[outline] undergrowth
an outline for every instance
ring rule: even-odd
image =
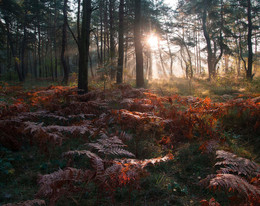
[[[0,169],[1,183],[0,203],[19,202],[15,205],[32,205],[36,204],[59,205],[208,205],[218,204],[228,205],[238,201],[253,205],[259,197],[258,174],[259,167],[257,163],[258,159],[256,150],[260,124],[260,112],[259,97],[252,95],[239,93],[230,97],[220,97],[224,100],[219,102],[208,97],[204,98],[189,96],[181,96],[159,88],[158,95],[147,89],[137,89],[127,85],[113,85],[105,90],[101,89],[93,89],[87,94],[78,96],[76,87],[49,86],[44,88],[40,87],[25,91],[21,86],[2,85],[1,95],[0,126],[0,158],[1,164]],[[248,155],[244,152],[248,147],[245,142],[254,143],[252,151],[255,155]],[[221,162],[217,162],[216,166],[225,166],[215,173],[215,153],[218,159],[225,159]],[[253,160],[252,161],[238,157],[234,153]],[[200,184],[213,191],[202,190]],[[175,84],[186,93],[181,87],[180,82]],[[249,169],[245,166],[244,162],[249,163]],[[192,89],[186,92],[195,93]],[[216,189],[221,191],[215,194]]]

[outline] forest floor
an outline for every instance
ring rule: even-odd
[[[136,89],[127,84],[111,86],[106,90],[92,86],[88,94],[78,96],[76,87],[51,86],[43,87],[30,87],[22,85],[10,85],[0,82],[0,205],[21,202],[13,205],[32,205],[36,204],[59,205],[183,205],[255,205],[260,204],[259,200],[260,192],[259,188],[260,178],[259,166],[260,158],[260,84],[258,79],[252,83],[224,78],[213,83],[202,80],[189,81],[178,79],[167,81],[155,81],[149,84],[147,89]]]

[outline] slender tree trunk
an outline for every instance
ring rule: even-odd
[[[136,57],[136,86],[139,87],[144,87],[144,80],[143,61],[143,50],[141,40],[141,0],[135,0],[135,16],[134,35],[134,41]]]
[[[91,0],[83,0],[83,7],[81,35],[79,47],[79,67],[78,86],[79,92],[80,94],[89,92],[88,91],[88,58],[89,54],[90,36],[90,32],[91,14],[92,10],[91,9]]]
[[[115,55],[115,41],[114,36],[115,38],[114,20],[114,14],[115,0],[109,0],[109,8],[110,30],[110,59],[112,64],[111,75],[111,79],[114,80],[116,76],[116,71],[114,63]]]
[[[212,78],[213,72],[213,56],[212,49],[211,45],[210,38],[209,34],[207,30],[207,13],[206,9],[204,9],[203,14],[202,20],[203,24],[203,30],[204,36],[206,40],[207,48],[208,57],[207,60],[208,66],[209,80],[213,79]]]
[[[167,31],[166,34],[167,44],[170,60],[170,74],[171,78],[173,75],[173,56],[171,48],[170,43],[169,37]]]
[[[91,73],[91,77],[94,78],[94,74],[93,70],[92,59],[91,55],[89,53],[89,64]]]
[[[248,39],[247,37],[248,43],[248,62],[247,75],[246,73],[247,77],[248,80],[252,80],[253,78],[252,72],[253,62],[253,56],[252,39],[252,16],[251,11],[252,9],[251,0],[247,0],[247,10],[248,26]]]
[[[9,25],[9,22],[6,18],[5,21],[6,29],[5,27],[1,21],[0,20],[0,25],[4,31],[6,31],[7,40],[9,44],[11,52],[12,55],[14,60],[15,66],[15,70],[17,71],[18,77],[20,82],[23,82],[24,81],[22,73],[20,70],[20,63],[19,58],[17,54],[16,50],[14,46],[12,37],[11,36]],[[10,59],[10,64],[11,62],[11,57]]]
[[[103,9],[104,15],[104,61],[105,61],[109,59],[108,57],[110,56],[108,56],[109,50],[109,30],[108,25],[109,27],[108,22],[108,1],[106,0],[104,2],[104,11]]]
[[[104,45],[103,36],[104,36],[103,33],[104,35],[103,28],[103,7],[104,3],[103,5],[103,0],[100,0],[99,7],[100,25],[100,62],[99,62],[101,66],[103,63],[103,43]]]
[[[53,37],[54,35],[53,39],[54,37],[54,75],[56,82],[58,78],[58,61],[57,46],[57,34],[56,36],[57,30],[57,17],[58,19],[57,15],[58,16],[57,12],[58,14],[57,7],[57,0],[55,0],[55,9],[54,20],[55,18],[54,23],[54,32]]]
[[[65,55],[66,51],[67,43],[67,28],[68,24],[67,19],[67,6],[68,0],[64,0],[63,11],[63,24],[62,37],[62,41],[61,58],[61,62],[63,67],[64,73],[63,83],[66,85],[68,84],[69,73],[69,69],[67,64]]]
[[[27,32],[25,23],[24,22],[23,28],[24,32],[23,30],[23,39],[22,44],[21,59],[22,59],[21,62],[21,71],[23,78],[24,79],[25,79],[26,71],[27,70],[26,65],[26,59],[25,61],[26,55],[27,39]],[[26,23],[26,17],[23,18],[25,18],[24,20]]]
[[[78,3],[77,8],[78,6],[77,11],[77,33],[78,43],[80,40],[80,19],[81,11],[80,13],[81,9],[81,0],[78,0]]]
[[[118,51],[119,55],[118,59],[117,76],[117,84],[121,84],[123,80],[123,72],[124,54],[124,0],[120,0],[119,11],[119,46]]]

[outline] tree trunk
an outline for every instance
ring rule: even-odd
[[[210,38],[209,34],[207,30],[207,13],[206,9],[204,9],[203,14],[202,20],[203,26],[203,33],[206,40],[207,48],[208,57],[207,60],[208,66],[209,80],[213,79],[212,78],[212,73],[213,67],[212,69],[213,63],[213,57],[211,45]]]
[[[114,80],[116,76],[116,71],[114,63],[115,55],[115,42],[114,35],[115,37],[114,20],[114,14],[115,0],[109,0],[109,8],[110,30],[110,57],[112,66],[111,69],[111,79]]]
[[[80,94],[89,92],[88,91],[88,59],[89,53],[90,37],[90,33],[91,13],[91,0],[83,0],[83,7],[81,35],[79,47],[79,67],[78,86],[79,92]]]
[[[248,26],[248,39],[247,37],[248,41],[248,62],[247,75],[246,73],[247,77],[248,80],[252,80],[253,78],[252,71],[253,61],[253,57],[252,40],[252,20],[251,9],[252,11],[251,5],[252,7],[251,2],[251,0],[247,0],[247,10]]]
[[[134,41],[136,57],[136,86],[139,87],[144,87],[144,81],[143,62],[143,54],[141,40],[141,0],[135,0],[135,16],[134,35]]]
[[[20,70],[20,65],[19,61],[20,62],[15,48],[14,47],[13,43],[13,39],[12,39],[9,27],[9,22],[6,18],[5,21],[6,29],[5,27],[0,20],[0,25],[3,29],[4,31],[6,30],[7,39],[11,50],[12,55],[14,60],[15,66],[15,70],[17,71],[18,77],[20,82],[23,82],[24,81],[23,76]]]
[[[67,6],[68,0],[64,0],[63,11],[63,24],[62,37],[62,41],[61,58],[61,62],[63,67],[64,73],[63,82],[66,86],[68,83],[69,73],[69,69],[67,64],[65,55],[67,44],[67,23],[68,25],[67,18]]]
[[[94,78],[94,75],[92,63],[92,58],[90,54],[89,55],[89,64],[92,78]]]
[[[118,60],[117,77],[117,84],[121,84],[123,80],[123,72],[124,54],[124,0],[120,0],[119,11],[119,46],[118,51],[119,55]]]
[[[25,76],[27,72],[26,71],[27,69],[25,63],[26,65],[26,59],[25,61],[26,55],[27,39],[27,32],[25,23],[24,22],[23,29],[24,30],[23,33],[22,50],[21,55],[21,71],[23,79],[25,79]],[[25,18],[24,20],[26,23],[26,17],[23,18]]]
[[[53,39],[54,43],[54,75],[56,82],[58,78],[58,61],[57,46],[57,34],[56,36],[57,28],[57,21],[58,17],[56,16],[58,16],[57,12],[58,14],[57,7],[57,0],[55,0],[55,9],[54,20],[55,18],[54,23],[54,32],[53,37],[54,35],[54,41]]]
[[[104,43],[103,38],[104,34],[103,29],[103,0],[100,0],[99,7],[100,24],[100,60],[99,64],[102,65],[103,63],[103,41]]]

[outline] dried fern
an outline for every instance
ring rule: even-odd
[[[256,176],[260,174],[260,166],[254,162],[249,160],[245,158],[239,157],[236,155],[232,153],[221,150],[216,151],[217,159],[224,159],[224,161],[220,161],[215,164],[217,166],[224,166],[224,168],[220,168],[219,173],[236,173],[239,175],[252,176]]]
[[[210,175],[206,178],[201,181],[201,184],[206,185],[208,185],[208,188],[211,188],[215,190],[218,188],[221,188],[231,192],[232,191],[236,191],[241,195],[247,197],[253,194],[254,196],[258,197],[260,196],[260,192],[259,188],[249,183],[244,179],[236,175],[230,174],[219,174],[217,175]]]
[[[79,187],[74,183],[81,182],[85,182],[87,183],[93,178],[94,174],[92,171],[88,170],[84,170],[72,168],[67,168],[64,170],[60,170],[56,172],[49,174],[41,176],[40,177],[38,183],[40,184],[40,188],[35,196],[48,197],[50,198],[50,205],[53,206],[55,205],[55,203],[61,196],[70,195],[76,192],[82,191],[83,188]]]
[[[35,200],[29,200],[22,202],[16,203],[12,203],[1,205],[4,206],[35,206],[42,205],[46,205],[45,201],[43,200],[37,199],[33,199]]]
[[[123,156],[134,157],[134,154],[122,148],[127,146],[116,136],[113,137],[100,139],[98,139],[96,143],[89,143],[88,145],[97,150],[99,151],[97,152],[107,155]]]
[[[238,156],[232,153],[221,150],[216,151],[217,159],[224,159],[224,161],[220,161],[215,164],[217,166],[225,166],[216,172],[219,174],[213,174],[209,175],[204,179],[200,181],[200,185],[207,188],[215,190],[219,188],[219,189],[223,189],[230,192],[237,192],[237,194],[241,196],[246,197],[246,202],[254,204],[253,201],[260,198],[260,190],[259,185],[254,185],[254,182],[258,180],[257,176],[259,175],[259,167],[256,163],[245,158],[238,157]],[[251,179],[252,177],[256,177],[256,178]],[[244,175],[242,177],[238,175]]]

